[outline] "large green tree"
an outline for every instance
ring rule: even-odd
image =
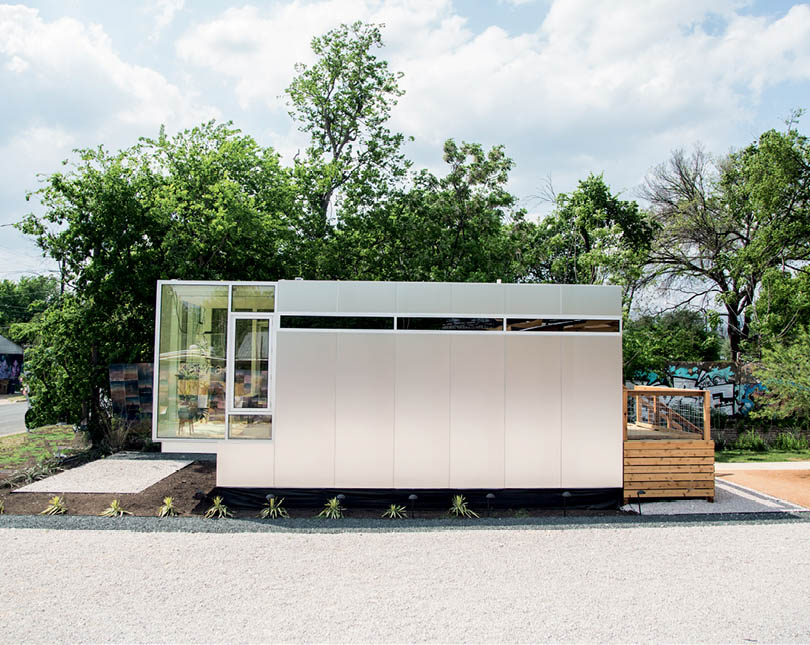
[[[738,360],[752,334],[752,310],[765,277],[775,269],[791,271],[802,270],[803,263],[810,258],[810,142],[791,125],[786,132],[770,130],[744,149],[719,160],[712,159],[699,148],[688,155],[681,151],[674,152],[668,162],[658,167],[647,179],[644,194],[651,204],[653,214],[659,226],[651,261],[655,274],[664,279],[666,285],[684,295],[681,304],[702,304],[707,307],[720,306],[725,316],[732,360]]]
[[[28,322],[46,309],[59,295],[59,283],[57,279],[51,276],[23,276],[18,281],[6,280],[0,281],[0,335],[4,336],[15,342],[23,340],[11,331],[14,323]]]
[[[103,429],[109,363],[152,360],[155,289],[156,279],[270,279],[291,277],[285,255],[291,245],[285,220],[295,210],[295,194],[290,174],[279,165],[277,155],[229,126],[210,123],[168,138],[162,131],[156,139],[146,139],[131,148],[111,153],[102,148],[78,151],[79,161],[65,172],[46,176],[42,187],[32,195],[42,203],[44,215],[29,214],[20,225],[61,268],[66,293],[38,319],[15,328],[34,349],[25,357],[34,419],[41,423],[59,420],[87,424],[94,440]]]
[[[590,174],[573,192],[556,196],[555,209],[538,223],[526,249],[526,263],[533,279],[542,282],[581,284],[609,284],[620,285],[624,288],[625,303],[629,306],[635,287],[642,276],[652,242],[655,226],[646,213],[641,210],[636,202],[623,200],[611,192],[602,175]]]

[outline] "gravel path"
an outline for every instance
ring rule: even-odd
[[[9,643],[94,642],[606,642],[672,642],[809,641],[810,522],[609,526],[551,529],[466,530],[320,533],[188,533],[0,528],[0,547],[6,555],[0,576],[7,598],[0,606],[0,641]]]

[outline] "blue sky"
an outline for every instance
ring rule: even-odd
[[[287,116],[281,94],[293,76],[295,61],[310,61],[309,39],[344,21],[385,22],[386,57],[394,70],[402,71],[405,94],[393,114],[391,127],[416,138],[407,151],[416,164],[441,173],[441,144],[446,138],[504,145],[516,162],[510,187],[536,217],[546,208],[533,199],[549,175],[557,191],[570,191],[591,172],[602,172],[610,186],[632,199],[649,169],[667,158],[671,150],[700,142],[715,155],[746,145],[767,128],[780,127],[793,109],[810,105],[810,5],[792,2],[560,0],[289,0],[240,4],[179,0],[147,0],[137,3],[73,0],[0,5],[0,149],[4,170],[0,177],[0,279],[52,269],[29,240],[8,226],[37,205],[25,202],[25,191],[37,188],[37,173],[54,172],[76,147],[126,147],[166,125],[170,133],[212,118],[231,121],[265,145],[274,146],[287,161],[306,143]]]

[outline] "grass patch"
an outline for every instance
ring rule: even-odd
[[[76,435],[71,426],[57,425],[49,425],[24,433],[0,437],[0,469],[19,469],[33,465],[41,460],[49,458],[58,452],[72,453],[80,450],[84,444],[81,437]]]
[[[810,460],[810,450],[796,451],[781,451],[777,450],[759,451],[732,449],[727,450],[719,450],[715,452],[715,461],[719,463],[769,462],[779,462],[802,461]]]

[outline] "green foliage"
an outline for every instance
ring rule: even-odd
[[[102,512],[99,516],[110,517],[121,517],[125,515],[132,515],[132,513],[126,510],[122,507],[117,499],[113,499],[109,507]]]
[[[719,335],[712,329],[701,313],[691,310],[681,309],[657,315],[646,315],[634,320],[625,320],[623,331],[623,359],[625,380],[632,380],[639,372],[649,370],[663,375],[669,364],[678,361],[716,361],[720,359],[721,340]]]
[[[209,519],[219,519],[233,517],[233,514],[230,512],[220,496],[215,496],[212,501],[212,506],[204,513],[204,518]]]
[[[771,449],[779,451],[790,452],[803,452],[809,449],[807,436],[788,431],[778,433],[771,445]]]
[[[170,517],[177,516],[178,512],[174,506],[172,497],[168,496],[163,499],[163,504],[159,508],[157,513],[157,517]]]
[[[602,175],[592,175],[580,182],[577,189],[570,194],[560,194],[556,199],[556,207],[552,213],[540,221],[532,237],[530,246],[527,250],[529,270],[537,281],[576,284],[609,284],[622,285],[625,289],[625,300],[628,305],[648,258],[656,226],[647,214],[641,211],[635,201],[625,201],[612,194]]]
[[[810,330],[800,329],[791,343],[783,345],[776,345],[771,349],[764,349],[761,362],[754,367],[753,374],[766,388],[765,392],[757,395],[758,407],[749,414],[755,419],[787,419],[810,425]]]
[[[342,505],[340,500],[336,497],[331,497],[325,504],[323,509],[318,513],[317,517],[331,519],[340,519],[344,517],[343,513],[346,509]]]
[[[381,518],[394,519],[403,519],[407,517],[407,511],[405,506],[392,503],[382,514]]]
[[[750,429],[739,435],[731,448],[735,450],[741,450],[757,452],[764,452],[768,450],[768,445],[762,436],[755,429]]]
[[[39,514],[48,515],[58,515],[65,514],[67,509],[64,500],[59,496],[53,496],[49,501],[48,506]]]
[[[23,276],[16,282],[5,280],[0,281],[0,335],[20,344],[24,340],[11,326],[17,323],[27,323],[45,310],[59,295],[59,284],[55,278],[46,276]]]
[[[464,495],[456,494],[451,499],[451,506],[448,511],[448,515],[458,518],[477,518],[480,516],[470,509]]]
[[[261,511],[259,517],[263,519],[268,519],[289,518],[289,514],[283,506],[284,498],[270,497],[266,502],[263,509]]]

